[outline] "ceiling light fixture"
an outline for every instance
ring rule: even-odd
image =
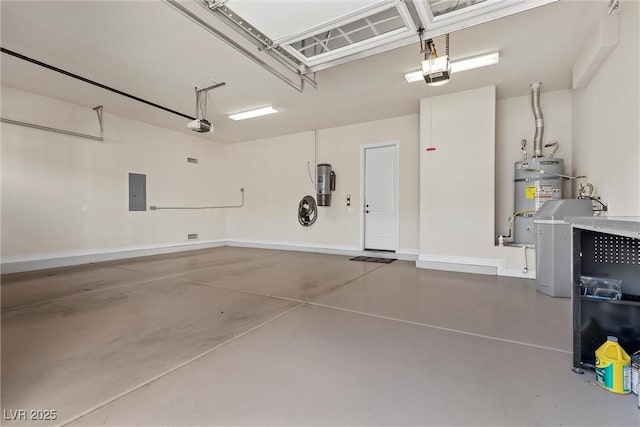
[[[247,111],[229,115],[228,117],[233,120],[242,120],[261,116],[276,113],[279,111],[271,106],[267,106],[269,107],[265,107]]]
[[[499,61],[499,52],[493,52],[486,54],[467,58],[451,62],[451,74],[458,72],[465,71],[490,65],[497,64]],[[405,74],[405,78],[408,83],[410,83],[424,80],[423,70],[420,70]]]

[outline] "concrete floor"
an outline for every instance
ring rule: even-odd
[[[554,299],[535,292],[535,284],[527,280],[415,269],[414,263],[397,261],[389,265],[350,261],[346,256],[227,247],[2,277],[2,425],[512,425],[640,425],[636,395],[618,396],[596,386],[593,372],[580,376],[571,372],[571,311],[569,299]],[[35,422],[28,411],[24,421],[11,420],[21,410],[56,410],[56,420]]]

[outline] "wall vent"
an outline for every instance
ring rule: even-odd
[[[194,234],[188,234],[188,239],[197,239],[199,235],[196,233],[192,233]]]
[[[199,162],[200,161],[196,158],[187,157],[187,162],[189,163],[198,164]]]

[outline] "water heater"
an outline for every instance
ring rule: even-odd
[[[533,217],[546,201],[562,199],[562,194],[564,166],[562,159],[552,157],[555,150],[547,157],[543,157],[543,146],[544,121],[540,101],[541,82],[531,83],[531,104],[535,121],[534,149],[533,158],[528,159],[525,148],[526,140],[522,140],[522,150],[524,159],[515,163],[514,186],[514,212],[511,217],[513,221],[513,242],[517,244],[534,244],[536,237],[534,231],[534,224]],[[557,141],[544,146],[558,148]]]
[[[332,165],[324,163],[322,164],[318,164],[317,169],[317,206],[330,206],[331,202],[331,192],[335,190],[335,174],[332,170]]]
[[[536,157],[527,160],[519,161],[515,163],[514,186],[514,243],[521,244],[534,244],[536,237],[534,231],[534,215],[546,201],[562,199],[563,179],[559,176],[564,173],[564,167],[563,160],[558,158]]]

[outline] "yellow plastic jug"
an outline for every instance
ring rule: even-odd
[[[631,358],[618,343],[618,337],[608,336],[607,341],[598,348],[595,353],[596,361],[596,380],[602,387],[612,392],[620,394],[628,394],[631,390]]]

